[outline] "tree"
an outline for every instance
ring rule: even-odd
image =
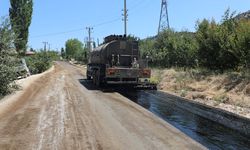
[[[10,0],[11,9],[10,7],[9,12],[9,13],[11,24],[12,27],[17,38],[14,41],[16,49],[18,52],[21,55],[25,53],[27,45],[29,32],[29,27],[31,23],[32,18],[33,6],[33,1],[31,0]]]
[[[198,52],[199,56],[199,61],[201,65],[210,69],[218,69],[222,71],[228,69],[234,69],[238,67],[240,63],[241,59],[241,49],[238,41],[240,36],[236,34],[239,27],[238,23],[239,22],[234,19],[235,12],[230,14],[229,8],[225,13],[223,18],[222,19],[221,24],[217,24],[213,19],[212,21],[204,20],[202,22],[198,23],[196,37],[199,44],[199,48]]]
[[[89,49],[85,48],[79,51],[77,51],[75,58],[75,60],[83,62],[87,62],[87,50]]]
[[[210,21],[205,19],[201,22],[199,22],[198,21],[197,26],[196,38],[199,44],[198,55],[200,65],[201,65],[210,69],[218,69],[219,59],[219,55],[220,49],[218,33],[219,27],[214,20]]]
[[[163,31],[159,34],[154,45],[154,53],[156,54],[153,54],[156,64],[160,64],[161,66],[168,67],[178,66],[181,67],[190,67],[195,66],[195,61],[197,58],[197,54],[198,44],[196,40],[195,39],[195,34],[191,32],[185,31],[179,32],[175,32],[175,31],[171,29]]]
[[[64,48],[61,48],[61,57],[64,58],[65,58],[65,54],[66,56]]]
[[[77,39],[71,39],[67,40],[65,45],[66,49],[66,58],[68,58],[69,59],[78,57],[77,55],[81,52],[85,51],[84,50],[83,46],[84,46],[82,42]]]
[[[35,49],[31,48],[30,49],[31,52],[35,52]]]
[[[239,25],[237,29],[237,48],[239,51],[241,57],[240,58],[241,65],[244,67],[250,68],[250,20],[242,19],[241,21],[240,19]]]
[[[93,42],[93,48],[96,48],[96,42]]]
[[[0,63],[0,97],[10,92],[10,91],[14,86],[15,84],[11,83],[16,79],[16,71],[17,67],[16,62],[17,64],[16,52],[15,52],[13,43],[15,38],[12,31],[10,27],[9,20],[7,19],[0,19]]]
[[[219,56],[220,64],[219,68],[222,70],[229,69],[234,69],[239,65],[240,61],[240,51],[237,47],[237,39],[238,39],[237,35],[238,21],[234,20],[235,16],[235,12],[231,13],[230,12],[229,8],[225,13],[222,19],[222,23],[219,27],[219,32],[218,30],[219,38],[220,51]]]
[[[189,32],[185,31],[177,32],[171,29],[166,30],[162,32],[156,37],[144,39],[140,41],[140,50],[143,57],[148,55],[150,58],[150,63],[154,65],[165,67],[171,67],[175,66],[182,67],[190,67],[201,66],[209,69],[222,71],[232,69],[250,68],[250,20],[243,18],[242,19],[235,17],[235,12],[231,13],[229,9],[227,9],[220,23],[216,23],[215,19],[209,20],[205,19],[197,23],[196,29],[197,29],[196,33]]]
[[[137,37],[133,35],[130,34],[126,37],[128,41],[139,41],[140,40],[139,37]]]
[[[140,53],[142,58],[147,58],[145,57],[150,56],[150,60],[153,61],[155,60],[155,55],[153,55],[157,53],[155,53],[156,51],[154,46],[155,44],[155,39],[153,38],[145,38],[147,39],[140,40],[139,45]]]

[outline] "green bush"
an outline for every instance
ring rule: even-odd
[[[198,20],[196,27],[196,32],[192,33],[187,31],[177,32],[172,29],[168,29],[162,32],[158,36],[148,38],[140,41],[140,50],[143,57],[147,55],[151,57],[149,62],[151,66],[158,66],[171,68],[172,67],[197,68],[201,67],[221,73],[227,70],[243,70],[250,67],[250,20],[244,19],[235,19],[235,13],[230,13],[229,8],[225,13],[220,23],[218,23],[214,20],[209,20],[205,19],[200,22]]]
[[[12,82],[17,78],[16,71],[16,62],[12,59],[16,56],[11,56],[7,53],[4,52],[6,51],[0,51],[0,83],[0,97],[7,94],[11,92],[11,91],[15,86],[16,85]]]
[[[151,64],[155,65],[159,65],[163,67],[191,67],[196,66],[197,53],[198,45],[197,41],[195,39],[194,33],[188,32],[187,31],[181,32],[175,32],[174,30],[170,29],[164,31],[157,36],[157,38],[151,38],[140,41],[140,49],[143,57],[148,56],[146,55],[150,56]]]
[[[53,61],[58,60],[59,58],[58,54],[55,52],[42,52],[44,51],[35,53],[35,55],[31,56],[29,56],[25,58],[26,60],[27,65],[30,70],[31,74],[36,74],[41,73],[45,71],[51,67]]]
[[[13,43],[14,37],[12,32],[10,28],[9,20],[7,19],[1,19],[0,22],[1,22],[0,25],[0,97],[1,97],[11,92],[12,89],[16,87],[16,86],[13,81],[16,79],[17,75],[16,76],[17,57],[16,51],[14,49]]]
[[[240,61],[242,56],[241,53],[241,49],[247,45],[240,45],[238,28],[241,21],[237,21],[233,19],[235,13],[230,14],[229,10],[227,10],[222,20],[222,24],[217,24],[213,19],[211,22],[205,19],[200,23],[198,23],[198,25],[196,37],[199,43],[199,51],[198,49],[199,57],[199,61],[201,65],[210,69],[216,69],[220,70],[235,69],[240,65]]]

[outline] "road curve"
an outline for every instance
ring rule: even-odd
[[[0,116],[0,149],[22,149],[47,150],[45,149],[60,150],[95,149],[100,150],[104,149],[139,150],[146,149],[150,150],[163,149],[205,149],[205,148],[185,135],[181,132],[167,123],[155,116],[151,113],[117,93],[113,92],[104,92],[94,89],[90,89],[85,85],[80,83],[83,78],[84,70],[64,62],[57,62],[53,71],[48,73],[32,83],[24,92],[13,105],[12,109]]]

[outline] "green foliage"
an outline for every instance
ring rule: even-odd
[[[128,41],[139,41],[139,37],[137,37],[133,35],[130,34],[126,37]]]
[[[204,67],[211,70],[217,70],[221,72],[231,69],[236,70],[246,68],[250,68],[250,21],[246,19],[235,19],[235,12],[232,13],[231,14],[229,8],[225,13],[222,19],[221,23],[216,23],[213,19],[210,21],[205,19],[202,21],[197,23],[196,27],[197,31],[193,33],[185,31],[180,32],[176,32],[172,29],[166,30],[160,33],[157,37],[153,38],[148,38],[140,41],[140,47],[141,53],[143,57],[150,56],[150,63],[155,66],[170,67]]]
[[[66,53],[64,49],[65,48],[61,48],[61,56],[64,60],[66,57]]]
[[[46,52],[42,51],[43,52],[39,52],[32,56],[29,56],[25,58],[26,60],[27,65],[30,70],[31,74],[35,74],[44,72],[45,71],[51,67],[53,61],[60,59],[59,58],[59,56],[57,52],[53,52],[53,51]]]
[[[217,58],[219,54],[219,47],[217,35],[218,26],[213,19],[210,23],[208,20],[204,19],[202,22],[198,23],[197,28],[196,38],[199,44],[198,54],[199,62],[202,66],[207,67],[211,69],[214,69],[216,65],[217,64],[219,63],[219,59]]]
[[[154,74],[153,72],[154,76],[151,76],[150,81],[151,83],[155,84],[159,84],[162,79],[161,80],[162,76],[161,78],[163,72],[161,71],[163,70],[154,70],[155,73]]]
[[[86,55],[87,52],[85,48],[84,50],[83,43],[77,39],[71,39],[65,42],[67,43],[65,44],[66,48],[66,57],[67,59],[71,59],[73,58],[77,60],[82,61],[86,60],[86,57],[87,53]]]
[[[237,67],[239,65],[240,61],[240,51],[237,46],[238,44],[237,40],[238,40],[237,34],[238,22],[233,19],[234,17],[234,13],[230,14],[230,10],[227,10],[222,20],[222,24],[216,24],[214,20],[213,19],[210,23],[208,20],[204,20],[200,23],[198,23],[197,33],[196,35],[200,46],[198,52],[201,65],[206,67],[210,69],[218,69],[222,70],[229,69],[233,69]]]
[[[155,52],[155,48],[154,46],[156,41],[154,40],[156,39],[150,38],[146,38],[148,39],[141,40],[139,43],[140,50],[142,58],[146,58],[146,56],[150,56],[150,57],[153,62],[158,60],[157,59],[157,58],[155,54],[156,54]]]
[[[86,64],[87,60],[87,49],[85,48],[79,51],[77,51],[75,58],[75,60],[83,62],[85,62]]]
[[[17,38],[14,42],[17,50],[20,54],[24,54],[26,49],[26,47],[28,40],[29,31],[29,27],[31,23],[32,18],[33,6],[33,1],[31,0],[10,0],[10,3],[11,7],[9,10],[9,14],[11,21],[11,25]]]
[[[11,29],[10,28],[9,20],[7,19],[1,19],[0,22],[1,22],[0,27],[0,97],[9,93],[15,86],[16,85],[12,82],[16,79],[16,64],[17,58],[15,50],[12,48],[14,47],[13,45],[14,37]]]
[[[240,58],[240,62],[242,66],[246,68],[250,68],[250,21],[248,20],[244,20],[244,19],[239,22],[237,30],[237,42],[238,44],[236,46],[239,51]]]
[[[194,38],[194,34],[189,32],[176,32],[172,30],[166,30],[161,33],[160,33],[156,39],[147,39],[140,42],[140,46],[141,52],[144,58],[147,54],[151,58],[151,62],[155,65],[159,65],[164,67],[179,66],[181,67],[186,66],[193,66],[195,65],[195,61],[197,58],[197,49],[198,45],[195,39]]]

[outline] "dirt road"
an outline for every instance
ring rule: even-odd
[[[55,150],[62,150],[67,149],[71,150],[84,149],[112,149],[116,150],[120,149],[129,150],[135,149],[137,150],[148,149],[152,150],[159,149],[204,149],[204,148],[170,125],[161,120],[139,106],[117,93],[111,92],[104,92],[97,90],[89,89],[82,84],[84,71],[65,62],[57,62],[53,71],[45,75],[37,80],[31,85],[24,92],[10,108],[7,112],[1,112],[0,117],[0,149],[13,149],[27,150],[25,149],[44,150],[48,149]]]

